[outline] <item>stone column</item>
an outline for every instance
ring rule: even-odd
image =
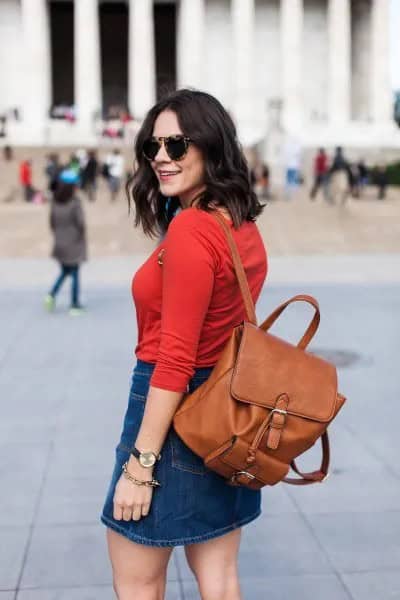
[[[33,142],[44,143],[51,104],[51,64],[50,35],[47,0],[21,0],[21,15],[23,35],[24,57],[24,80],[25,95],[22,105],[22,117],[28,128]]]
[[[283,127],[286,133],[290,133],[298,131],[302,127],[303,109],[302,86],[302,61],[303,29],[303,0],[281,0],[280,14],[281,34],[281,41],[282,103],[282,121]]]
[[[74,70],[75,104],[77,111],[77,118],[79,127],[89,134],[94,134],[94,121],[96,115],[100,115],[102,103],[101,85],[100,46],[98,0],[76,0],[74,6]]]
[[[143,119],[146,113],[156,101],[155,57],[153,13],[153,0],[129,0],[129,45],[128,68],[128,89],[129,107],[131,112],[135,119]]]
[[[328,100],[329,114],[329,118],[332,124],[340,123],[344,123],[350,120],[351,116],[351,11],[350,0],[329,0],[328,9],[329,65],[329,95]]]
[[[252,122],[254,119],[254,109],[253,105],[254,95],[253,87],[254,79],[254,54],[253,50],[254,40],[254,32],[255,4],[254,0],[232,0],[231,8],[232,12],[233,42],[233,53],[234,59],[233,63],[234,93],[234,112],[241,140],[244,145],[248,145],[252,143]]]
[[[374,122],[388,122],[393,120],[393,99],[391,90],[390,71],[390,59],[389,0],[372,0],[371,15],[371,77],[370,81],[371,107],[371,116]]]
[[[178,18],[178,46],[177,50],[178,66],[178,87],[184,87],[190,86],[201,90],[203,86],[204,44],[205,7],[204,0],[180,0]]]

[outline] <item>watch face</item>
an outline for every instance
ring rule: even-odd
[[[139,463],[144,467],[153,467],[156,461],[156,457],[154,453],[150,452],[140,453]]]

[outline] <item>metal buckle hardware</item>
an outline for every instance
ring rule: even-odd
[[[274,412],[281,414],[286,415],[288,411],[276,408],[274,408],[273,410],[272,408],[271,414],[276,413]]]
[[[234,473],[231,477],[231,483],[237,483],[236,478],[241,475],[245,475],[247,477],[251,480],[255,479],[255,476],[250,473],[249,473],[246,471],[241,471]]]

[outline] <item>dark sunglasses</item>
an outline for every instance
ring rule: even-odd
[[[173,135],[175,136],[159,137],[152,137],[145,140],[143,144],[143,153],[146,159],[150,161],[154,160],[163,143],[167,154],[170,159],[176,161],[182,160],[188,151],[189,144],[192,140],[190,138],[183,135]]]

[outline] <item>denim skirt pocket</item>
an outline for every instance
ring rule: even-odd
[[[169,436],[169,441],[171,448],[171,460],[172,466],[176,469],[197,475],[203,475],[210,471],[204,464],[203,459],[194,453],[192,451],[180,438],[173,428],[171,428]],[[189,392],[192,393],[194,391],[207,380],[211,369],[206,368],[200,369],[200,373],[194,375],[194,376],[189,383]]]
[[[125,416],[119,444],[116,450],[125,448],[129,451],[135,441],[138,434],[144,413],[146,397],[139,393],[131,391],[129,395],[128,407]]]
[[[208,470],[205,466],[202,458],[193,453],[184,443],[177,434],[174,429],[170,429],[168,438],[171,448],[171,460],[172,466],[176,469],[199,475],[204,475]]]

